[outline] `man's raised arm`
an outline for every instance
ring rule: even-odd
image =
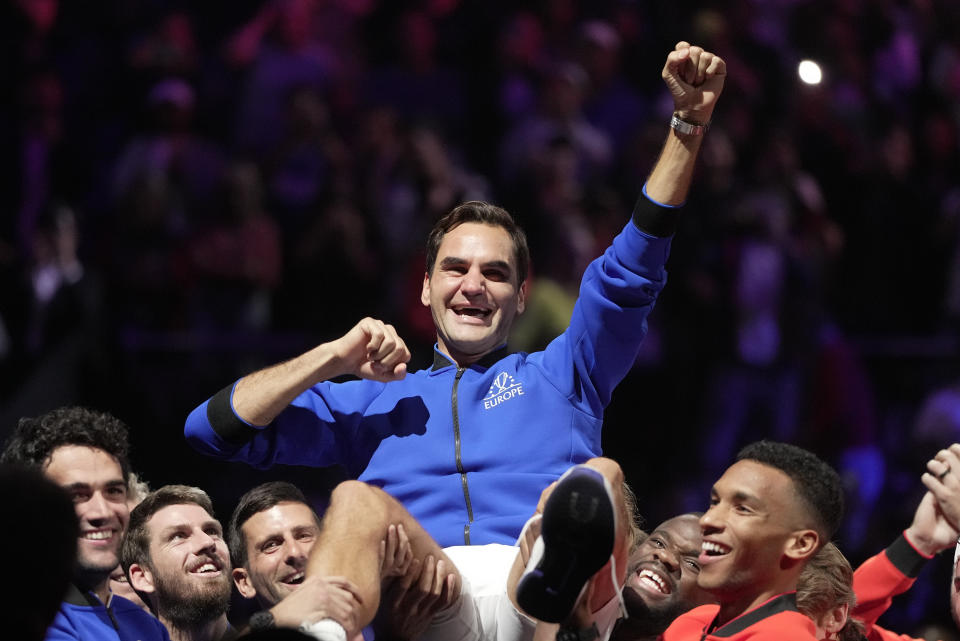
[[[677,206],[684,204],[689,191],[696,159],[706,130],[726,77],[726,64],[721,58],[682,40],[668,56],[662,72],[662,78],[671,92],[674,102],[674,111],[670,130],[659,158],[647,181],[644,192],[648,198],[662,205]]]

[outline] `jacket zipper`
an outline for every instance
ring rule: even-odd
[[[457,394],[459,382],[466,368],[458,368],[454,383],[452,394],[452,400],[453,422],[455,442],[455,457],[457,469],[460,474],[465,501],[467,510],[468,520],[464,527],[464,541],[465,545],[471,545],[470,540],[470,525],[473,520],[473,513],[466,473],[463,467],[461,457],[461,439],[458,412],[458,405]]]

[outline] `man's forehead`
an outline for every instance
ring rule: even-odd
[[[200,505],[192,503],[165,505],[147,519],[147,525],[155,532],[171,528],[200,525],[213,523],[219,526],[219,522]]]
[[[515,260],[513,241],[508,232],[502,226],[476,222],[464,222],[445,233],[439,246],[438,259],[442,260],[443,258],[452,254],[456,255],[460,251],[468,247],[476,252],[480,250],[494,254],[500,254],[512,264]]]
[[[273,533],[304,526],[317,526],[315,513],[310,506],[299,502],[282,502],[254,514],[244,522],[241,527],[248,537],[254,538],[267,536]]]
[[[87,445],[66,444],[59,446],[52,450],[42,466],[42,470],[46,476],[61,484],[79,482],[104,482],[123,481],[123,473],[121,465],[114,455],[100,448]]]
[[[713,486],[713,491],[719,493],[735,494],[761,501],[777,500],[785,491],[792,495],[792,480],[786,473],[775,467],[751,460],[741,460],[730,466]]]
[[[674,517],[662,523],[654,530],[654,534],[659,533],[667,536],[677,543],[685,541],[695,543],[698,547],[701,537],[699,523],[699,517],[691,514]]]

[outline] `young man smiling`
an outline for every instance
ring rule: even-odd
[[[110,572],[118,565],[121,541],[128,522],[127,485],[129,475],[127,427],[118,419],[108,414],[77,407],[58,408],[35,418],[24,418],[20,420],[3,452],[0,462],[37,468],[50,480],[64,489],[72,499],[78,521],[77,560],[71,585],[59,611],[47,631],[47,641],[69,639],[125,641],[169,638],[165,629],[157,620],[129,601],[111,593],[109,587]]]
[[[699,607],[679,617],[664,633],[664,641],[676,641],[750,638],[774,641],[811,641],[817,638],[814,623],[796,609],[796,589],[799,576],[805,565],[836,531],[842,516],[843,498],[839,477],[833,469],[809,451],[789,444],[762,441],[745,447],[738,455],[738,459],[712,487],[709,510],[699,519],[703,541],[698,561],[701,567],[697,585],[717,599],[718,604]]]
[[[630,219],[609,248],[586,269],[569,328],[541,352],[508,354],[505,343],[513,321],[526,307],[529,254],[524,233],[506,210],[487,203],[468,201],[439,220],[429,235],[421,301],[430,308],[438,336],[431,368],[407,374],[408,349],[391,326],[368,317],[340,338],[320,345],[289,361],[245,376],[196,408],[186,420],[185,434],[192,446],[209,455],[266,468],[277,463],[322,466],[342,464],[350,476],[380,487],[399,500],[441,546],[498,543],[512,545],[546,485],[560,477],[570,466],[600,455],[602,416],[616,385],[632,368],[645,333],[646,320],[666,280],[665,265],[678,209],[686,200],[699,150],[726,76],[723,59],[682,41],[668,55],[661,74],[673,98],[675,112],[660,156],[646,182]],[[330,379],[351,374],[362,380],[334,383]]]

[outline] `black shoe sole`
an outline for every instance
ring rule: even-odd
[[[573,470],[561,479],[549,497],[544,508],[542,524],[543,554],[535,568],[522,575],[517,587],[517,600],[522,609],[533,618],[550,623],[561,623],[568,619],[586,582],[603,567],[612,554],[616,532],[616,514],[601,474],[589,468],[581,467]]]

